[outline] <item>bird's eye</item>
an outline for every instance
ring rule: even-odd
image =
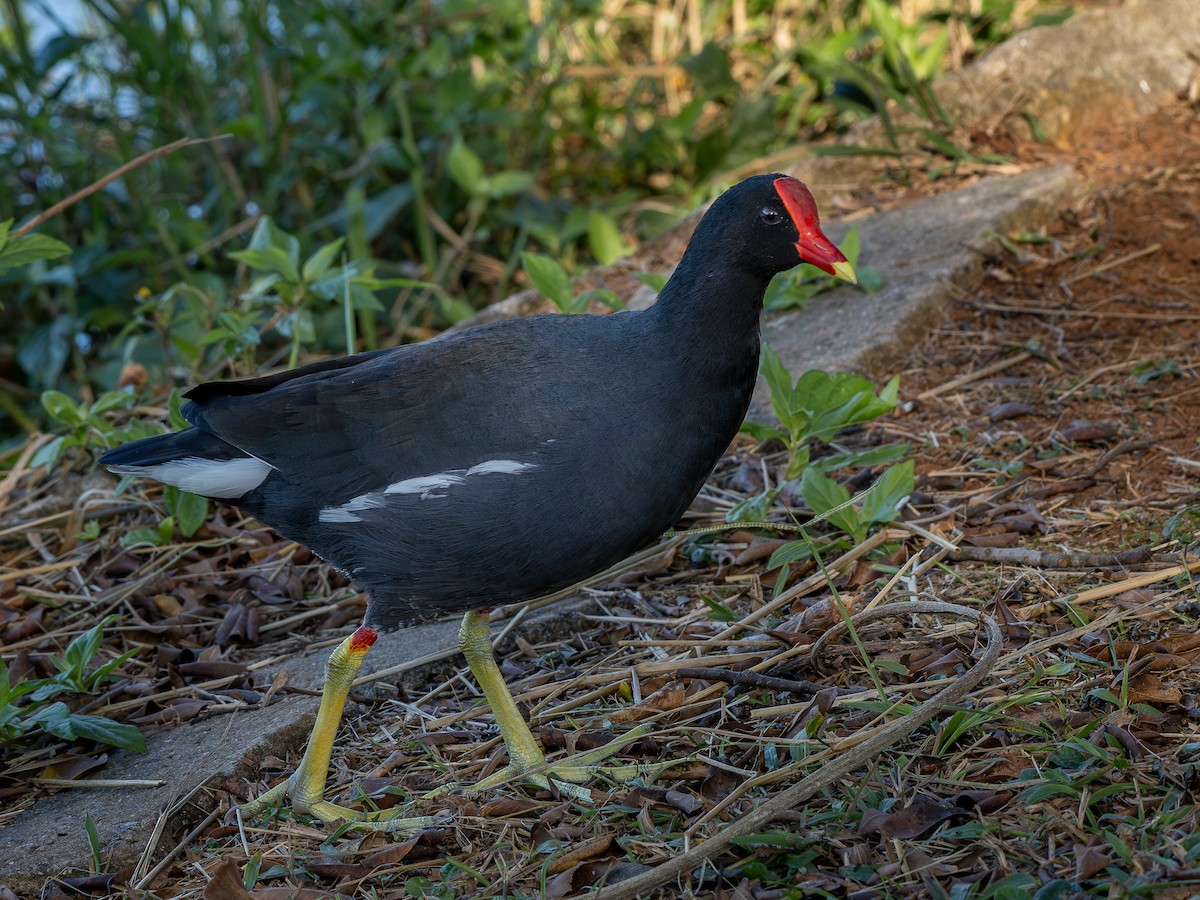
[[[769,207],[764,207],[760,213],[760,220],[767,225],[776,225],[783,221],[783,215],[776,209]]]

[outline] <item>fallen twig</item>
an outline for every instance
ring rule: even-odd
[[[48,208],[11,232],[14,237],[22,236],[58,213],[96,192],[133,170],[158,157],[166,155],[188,146],[222,140],[233,135],[223,134],[218,136],[199,138],[185,138],[151,150],[129,162],[122,165],[107,175]]]
[[[794,680],[764,675],[750,671],[737,671],[729,669],[714,669],[698,667],[689,667],[676,670],[673,674],[677,677],[695,678],[792,693],[813,694],[828,690],[841,694],[850,694],[857,693],[857,689],[832,687],[805,680]]]
[[[950,557],[955,561],[969,561],[1028,566],[1038,568],[1101,568],[1118,567],[1138,564],[1149,560],[1152,555],[1151,547],[1145,546],[1115,553],[1088,553],[1015,547],[960,546]]]

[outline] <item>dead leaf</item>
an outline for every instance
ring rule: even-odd
[[[1075,843],[1073,850],[1075,858],[1075,878],[1076,882],[1082,882],[1104,870],[1111,861],[1108,855],[1108,847],[1099,844],[1089,845]]]
[[[637,721],[655,713],[672,710],[684,704],[687,697],[687,688],[683,680],[674,680],[644,699],[640,704],[617,712],[608,717],[613,724],[620,724]]]
[[[203,895],[204,900],[249,900],[251,895],[245,888],[242,881],[241,868],[234,860],[226,858],[220,860],[213,871],[212,876],[205,888]]]
[[[1130,680],[1128,688],[1128,698],[1130,703],[1145,703],[1153,705],[1164,704],[1178,704],[1182,698],[1182,692],[1179,688],[1165,686],[1156,675],[1146,672]]]
[[[909,839],[918,837],[931,830],[942,822],[952,818],[970,816],[970,810],[959,807],[948,807],[929,797],[919,794],[910,805],[893,812],[870,810],[864,813],[857,830],[862,834],[878,833],[888,838]]]
[[[688,815],[692,815],[704,807],[703,801],[691,793],[675,790],[667,790],[665,794],[665,799],[667,803]]]
[[[1110,440],[1118,433],[1117,424],[1110,422],[1095,422],[1083,420],[1074,420],[1065,427],[1059,430],[1057,437],[1064,442],[1097,442]]]
[[[585,860],[593,859],[607,852],[611,846],[613,839],[612,835],[598,835],[590,839],[580,842],[571,847],[562,855],[549,862],[546,870],[548,875],[556,875],[569,869]]]
[[[505,796],[485,803],[480,810],[480,815],[486,818],[499,818],[523,815],[537,808],[540,804],[531,798],[520,796]]]
[[[991,421],[996,422],[1038,413],[1038,408],[1030,404],[1017,401],[1008,401],[992,407],[987,411],[987,416]]]
[[[68,780],[72,780],[104,764],[108,759],[108,755],[103,753],[88,755],[80,755],[69,758],[63,761],[57,761],[45,768],[42,773],[42,777]]]

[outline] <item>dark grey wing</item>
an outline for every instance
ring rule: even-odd
[[[302,483],[310,500],[329,504],[402,480],[505,457],[506,451],[526,448],[540,439],[557,411],[572,402],[553,388],[539,392],[537,372],[547,366],[544,349],[554,341],[531,336],[536,329],[518,322],[502,323],[388,351],[337,360],[249,382],[218,383],[194,389],[182,413],[191,423],[271,465],[280,475]]]

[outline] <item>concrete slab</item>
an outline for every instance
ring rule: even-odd
[[[765,316],[761,336],[796,376],[807,369],[852,370],[883,379],[904,353],[944,313],[956,291],[977,288],[982,276],[981,254],[974,248],[987,230],[1037,229],[1082,196],[1085,188],[1070,165],[1058,165],[1008,177],[991,177],[906,207],[880,213],[854,223],[859,231],[863,248],[859,263],[877,268],[884,287],[870,296],[847,285],[818,296],[806,308]],[[759,384],[750,416],[760,418],[769,415],[769,397],[764,384]],[[845,224],[832,222],[827,229],[836,242],[849,230]]]

